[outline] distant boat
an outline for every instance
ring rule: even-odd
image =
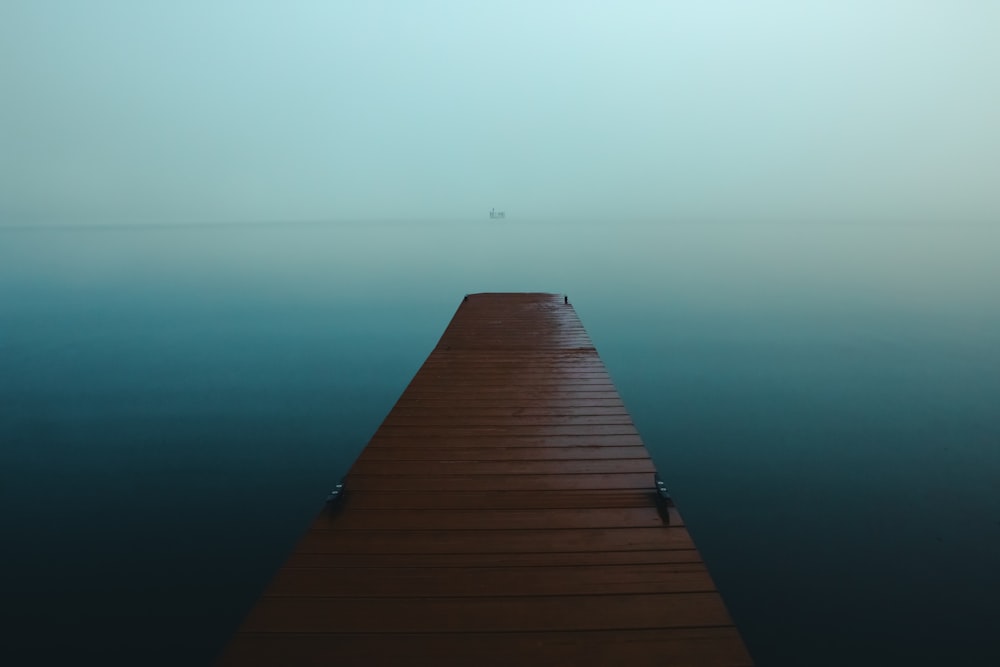
[[[505,219],[505,211],[496,211],[495,208],[490,210],[490,219]]]

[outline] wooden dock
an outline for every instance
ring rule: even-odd
[[[222,666],[443,664],[496,665],[748,665],[752,663],[705,566],[676,510],[670,506],[667,526],[658,510],[653,464],[600,358],[574,311],[562,296],[547,294],[477,294],[466,297],[443,336],[345,478],[345,494],[322,511],[251,611],[219,662]]]

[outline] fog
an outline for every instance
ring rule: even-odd
[[[5,0],[0,7],[0,224],[481,218],[493,205],[523,219],[577,218],[710,221],[995,222],[1000,212],[1000,41],[1000,3],[984,1],[694,2],[259,2]]]

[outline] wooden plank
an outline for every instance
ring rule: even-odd
[[[450,382],[443,384],[437,378],[416,378],[407,389],[412,394],[426,394],[443,393],[447,394],[470,393],[477,395],[493,395],[506,392],[527,393],[590,393],[597,392],[614,395],[618,392],[610,380],[591,379],[587,380],[553,378],[547,382],[527,379],[522,376],[489,378],[479,377],[480,382]]]
[[[683,549],[655,549],[620,551],[602,551],[478,553],[312,553],[295,550],[286,562],[285,567],[359,567],[372,568],[423,567],[427,568],[450,567],[495,567],[514,568],[544,566],[571,566],[664,563],[703,563],[702,559],[695,548]]]
[[[351,475],[393,475],[429,477],[439,475],[477,476],[482,475],[526,475],[606,474],[629,473],[656,473],[650,458],[606,458],[597,460],[557,460],[553,461],[537,460],[477,461],[442,459],[430,461],[412,461],[358,460],[351,470]]]
[[[383,422],[383,426],[398,428],[421,428],[476,427],[498,428],[513,425],[522,427],[563,426],[579,427],[593,425],[633,425],[630,416],[624,413],[603,415],[559,416],[555,415],[535,416],[520,416],[514,417],[456,413],[452,415],[430,415],[425,417],[405,415],[394,415]]]
[[[368,554],[393,553],[427,554],[436,553],[512,553],[573,552],[690,549],[694,546],[685,528],[649,528],[577,529],[543,530],[413,530],[309,530],[297,545],[296,550],[303,553],[364,553]]]
[[[624,405],[619,397],[609,398],[582,397],[572,398],[547,398],[543,401],[533,400],[529,397],[509,398],[493,398],[470,396],[437,397],[433,398],[423,397],[413,397],[404,394],[397,403],[398,407],[411,408],[416,407],[424,409],[433,408],[465,409],[486,407],[491,408],[503,408],[524,409],[543,406],[550,409],[566,407],[578,409],[592,407],[614,407],[622,409]]]
[[[563,371],[555,370],[544,372],[502,372],[479,369],[474,373],[464,373],[456,379],[453,368],[450,372],[436,371],[420,371],[411,382],[409,389],[413,389],[423,385],[433,388],[439,387],[443,380],[450,386],[461,386],[476,390],[485,387],[508,386],[513,382],[530,386],[542,386],[565,387],[568,382],[572,382],[574,387],[594,385],[613,386],[610,376],[607,372],[570,370]]]
[[[594,354],[584,360],[580,358],[562,361],[553,361],[544,357],[526,358],[511,358],[516,355],[506,350],[503,355],[486,356],[479,355],[476,362],[468,363],[458,363],[448,360],[435,361],[433,357],[427,360],[415,379],[425,372],[440,375],[448,375],[450,380],[456,380],[462,377],[494,376],[509,377],[538,377],[542,375],[558,375],[570,378],[577,376],[603,376],[610,377],[598,356]]]
[[[511,446],[443,447],[392,446],[367,447],[359,457],[358,461],[413,461],[436,460],[465,461],[505,461],[625,459],[645,458],[647,454],[644,447],[612,446],[612,447],[588,445],[557,447],[515,447]]]
[[[536,384],[552,388],[572,389],[573,383],[598,381],[604,384],[614,384],[611,375],[578,365],[556,366],[538,364],[527,361],[501,370],[484,365],[443,367],[432,373],[419,372],[411,382],[418,383],[429,383],[432,379],[437,381],[439,385],[445,382],[464,385],[475,391],[479,384],[477,380],[483,379],[485,385],[495,386],[511,382],[518,382],[527,385]]]
[[[642,446],[642,439],[637,435],[560,435],[540,436],[518,435],[490,435],[482,434],[474,438],[459,436],[442,436],[385,434],[380,430],[373,437],[368,446],[413,447],[456,447],[467,448],[472,441],[488,447],[578,447],[583,446],[630,447]]]
[[[612,388],[596,387],[592,389],[580,388],[582,389],[568,388],[550,389],[543,387],[523,387],[499,386],[494,388],[478,390],[474,392],[466,391],[459,387],[442,387],[436,390],[426,389],[416,389],[408,394],[409,400],[452,400],[456,398],[467,400],[511,401],[515,400],[524,401],[533,404],[544,403],[550,400],[573,400],[580,399],[585,401],[608,400],[620,400],[616,391]]]
[[[677,509],[658,507],[653,463],[611,379],[572,307],[554,294],[470,295],[462,304],[436,346],[345,477],[345,491],[337,505],[321,511],[249,614],[222,658],[221,665],[269,665],[388,664],[401,660],[417,664],[537,665],[750,665],[750,659]]]
[[[384,568],[346,567],[282,568],[265,593],[271,597],[285,596],[364,597],[468,597],[472,596],[515,597],[566,595],[588,595],[711,592],[714,586],[705,566],[700,563],[657,563],[628,565],[542,566],[517,568],[499,567],[463,567],[426,568],[414,567]],[[373,580],[380,582],[377,588],[371,586]]]
[[[715,627],[576,632],[464,633],[404,633],[393,635],[390,642],[383,634],[344,633],[242,633],[221,665],[295,665],[299,667],[328,667],[332,665],[380,665],[397,664],[466,665],[489,667],[572,665],[627,665],[631,667],[661,667],[665,665],[747,667],[751,665],[735,627]]]
[[[487,426],[464,426],[460,425],[446,426],[439,425],[419,426],[414,425],[400,426],[385,424],[380,429],[384,437],[401,436],[419,438],[455,437],[474,438],[481,436],[526,436],[537,437],[558,436],[581,436],[588,437],[604,435],[635,435],[638,431],[630,424],[594,425],[548,425],[544,426],[515,424]]]
[[[581,509],[650,508],[654,503],[652,490],[633,490],[627,491],[570,492],[540,494],[535,491],[509,491],[486,494],[478,492],[437,492],[406,495],[405,509],[531,509],[535,510],[558,509]],[[355,490],[349,492],[344,503],[345,508],[361,510],[372,509],[399,509],[402,501],[396,495],[378,491],[363,492]],[[670,526],[685,526],[682,516],[673,508],[669,508]],[[322,526],[335,520],[342,512],[334,514],[323,514],[314,522],[314,526]]]
[[[445,530],[481,530],[485,526],[492,530],[531,529],[602,528],[661,527],[662,521],[656,509],[647,506],[639,508],[612,508],[512,509],[404,509],[364,510],[354,507],[356,511],[344,513],[324,527],[331,530],[365,529],[374,530],[422,530],[426,529]]]
[[[402,406],[397,406],[387,418],[419,417],[424,418],[435,417],[444,420],[466,417],[482,418],[489,417],[515,417],[519,418],[536,417],[552,417],[557,418],[579,416],[585,417],[606,415],[615,416],[628,416],[627,410],[622,405],[609,407],[595,406],[533,407],[496,407],[484,405],[475,408],[455,409],[443,407],[429,414],[425,408],[417,408]]]
[[[359,632],[388,633],[432,632],[441,630],[440,619],[447,619],[449,632],[580,631],[728,625],[729,618],[719,596],[714,592],[630,595],[566,596],[426,598],[392,598],[358,597],[347,600],[337,597],[322,598],[317,596],[281,597],[262,596],[242,627],[247,632]]]
[[[478,475],[474,477],[448,476],[443,475],[423,476],[351,474],[347,479],[350,488],[362,491],[374,491],[379,490],[387,492],[472,491],[486,492],[517,490],[562,491],[629,489],[650,489],[654,483],[653,473],[599,474],[510,474]]]

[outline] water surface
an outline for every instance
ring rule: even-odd
[[[761,665],[997,664],[1000,660],[995,607],[1000,594],[1000,336],[1000,233],[994,227],[887,225],[477,221],[0,229],[0,498],[3,502],[2,621],[15,665],[97,660],[106,665],[209,664],[321,504],[332,482],[345,472],[429,352],[465,293],[484,291],[551,291],[569,294],[675,496],[749,646]]]

